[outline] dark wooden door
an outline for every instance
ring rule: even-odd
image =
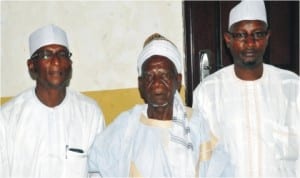
[[[184,1],[183,4],[185,32],[185,59],[186,69],[185,73],[186,79],[186,104],[191,107],[192,103],[192,93],[194,89],[200,82],[200,75],[199,60],[201,51],[208,51],[210,55],[209,60],[211,64],[210,74],[220,69],[225,66],[232,64],[232,61],[229,50],[226,48],[223,37],[224,31],[227,31],[228,25],[228,18],[230,9],[240,1]],[[269,26],[272,32],[264,58],[266,63],[274,65],[294,72],[299,75],[299,1],[265,1],[267,12]]]

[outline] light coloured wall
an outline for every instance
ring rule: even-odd
[[[61,27],[67,32],[69,40],[70,48],[73,54],[73,77],[71,81],[70,87],[80,91],[92,91],[107,90],[127,88],[137,88],[137,83],[136,60],[145,39],[154,32],[158,32],[165,36],[175,43],[183,55],[183,26],[182,1],[92,1],[88,2],[84,1],[61,1],[57,2],[49,1],[39,1],[31,2],[21,1],[17,2],[1,1],[1,97],[12,96],[35,84],[31,79],[27,71],[26,61],[29,57],[28,40],[29,34],[37,28],[52,23]]]

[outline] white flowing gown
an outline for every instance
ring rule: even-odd
[[[300,85],[299,76],[291,72],[274,67],[270,65],[264,64],[262,77],[254,81],[243,81],[237,78],[234,72],[233,65],[226,67],[207,77],[194,91],[193,108],[202,111],[210,124],[212,131],[225,145],[225,149],[230,153],[233,163],[236,168],[236,177],[296,177],[296,171],[300,170],[299,160],[300,154],[299,135],[300,129],[299,125],[300,119]]]

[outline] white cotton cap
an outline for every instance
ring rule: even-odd
[[[29,40],[30,51],[30,55],[31,57],[33,53],[40,48],[44,46],[53,44],[60,45],[64,46],[64,47],[68,48],[68,43],[67,36],[64,30],[63,30],[57,26],[51,24],[40,28],[35,31],[30,35]]]
[[[141,68],[142,68],[143,63],[152,56],[156,55],[163,56],[167,58],[172,61],[176,68],[178,73],[181,73],[182,71],[181,56],[176,46],[175,46],[170,42],[166,40],[161,39],[157,39],[152,41],[144,47],[138,58],[137,65],[138,75],[141,76],[142,72]]]
[[[242,0],[241,2],[231,9],[229,16],[229,18],[228,31],[230,28],[232,24],[233,26],[233,24],[243,20],[259,20],[264,22],[268,25],[267,20],[266,11],[264,1],[260,0]]]

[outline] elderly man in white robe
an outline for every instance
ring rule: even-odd
[[[0,147],[1,155],[0,171],[5,170],[0,173],[1,177],[32,178],[66,178],[87,177],[87,157],[88,151],[96,135],[102,131],[105,125],[104,118],[102,112],[95,101],[85,96],[78,92],[67,88],[72,75],[72,64],[66,32],[56,25],[48,25],[38,29],[29,36],[30,54],[31,58],[27,60],[28,69],[31,75],[36,82],[36,86],[28,89],[24,91],[1,107],[0,120]]]
[[[194,91],[193,108],[203,111],[210,124],[212,131],[225,145],[226,150],[231,154],[236,170],[236,177],[299,177],[299,171],[300,167],[299,163],[300,151],[299,143],[300,99],[300,85],[299,76],[289,71],[281,69],[263,62],[263,57],[270,35],[267,22],[265,6],[263,1],[243,1],[238,4],[230,11],[228,31],[224,35],[225,41],[233,56],[234,64],[226,67],[208,76]]]
[[[219,177],[225,175],[232,176],[233,169],[230,165],[229,157],[222,149],[215,138],[211,136],[207,125],[200,114],[184,106],[178,91],[181,85],[181,75],[182,67],[180,54],[175,45],[165,38],[158,34],[154,34],[146,40],[143,49],[138,58],[138,80],[140,93],[146,104],[137,105],[131,109],[120,114],[110,126],[100,135],[96,138],[89,157],[89,168],[91,172],[97,172],[103,177],[193,177],[204,176]]]

